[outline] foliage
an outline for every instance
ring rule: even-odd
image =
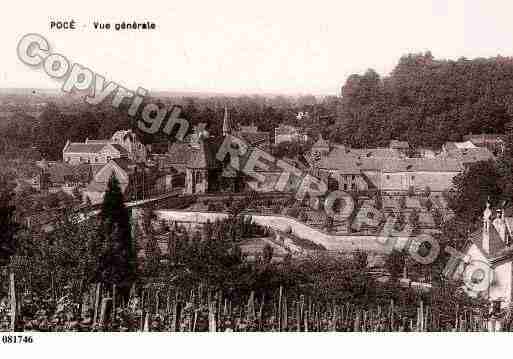
[[[394,229],[397,231],[402,231],[404,227],[406,224],[403,212],[399,212],[396,219],[395,220],[394,225]]]
[[[501,181],[501,176],[494,161],[483,161],[469,164],[466,170],[458,175],[453,180],[453,191],[450,192],[449,201],[449,206],[455,213],[459,220],[469,224],[475,223],[481,216],[485,204],[489,199],[493,206],[501,199],[502,189],[500,185]]]
[[[273,249],[269,243],[266,243],[266,244],[263,249],[263,257],[264,263],[268,264],[271,262],[273,255],[274,250]]]
[[[404,196],[400,196],[398,200],[399,207],[400,209],[404,209],[406,206],[406,197]]]
[[[383,207],[383,202],[382,198],[381,193],[377,193],[375,197],[374,206],[376,209],[381,211]]]
[[[503,57],[470,59],[462,58],[456,61],[435,59],[429,51],[423,54],[411,54],[403,56],[389,76],[382,78],[372,69],[361,75],[354,74],[348,77],[342,89],[342,97],[338,121],[327,130],[331,139],[355,147],[374,147],[385,146],[393,139],[407,140],[413,148],[440,148],[446,141],[461,141],[464,135],[471,133],[504,133],[505,125],[512,120],[510,89],[513,83],[513,59]]]
[[[15,221],[15,207],[13,201],[13,184],[9,176],[0,174],[0,265],[8,262],[10,256],[14,255],[16,252],[16,240],[15,235],[18,227]]]
[[[409,222],[415,232],[418,231],[420,223],[420,220],[418,211],[415,207],[411,212],[409,216]]]
[[[100,225],[97,232],[97,242],[93,252],[99,260],[98,267],[97,280],[106,283],[119,285],[117,286],[128,288],[134,278],[136,264],[135,251],[135,247],[132,241],[129,214],[127,209],[124,204],[124,198],[118,181],[114,174],[109,180],[107,191],[106,191],[100,214]]]
[[[435,207],[432,212],[432,215],[434,223],[436,227],[440,227],[442,223],[443,219],[443,215],[441,211],[438,207]]]
[[[359,270],[365,270],[367,266],[368,262],[368,256],[367,252],[360,250],[355,250],[353,253],[353,260],[355,264],[355,267]]]
[[[405,264],[406,258],[406,254],[401,251],[393,250],[387,257],[385,261],[385,268],[390,274],[393,279],[398,279],[402,275]]]

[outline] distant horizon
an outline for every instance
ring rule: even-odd
[[[340,93],[336,94],[322,93],[288,93],[266,92],[257,93],[245,92],[226,92],[220,91],[198,90],[161,89],[148,89],[150,95],[161,95],[168,94],[171,96],[175,94],[178,96],[182,94],[185,95],[189,94],[203,97],[207,96],[218,97],[228,96],[226,97],[245,96],[260,96],[264,97],[268,96],[277,97],[283,96],[284,97],[292,97],[313,96],[317,98],[332,97],[339,97]],[[0,87],[0,94],[6,94],[11,91],[15,92],[30,91],[37,91],[48,92],[54,94],[59,94],[69,96],[69,94],[64,92],[58,87],[53,88],[49,87],[19,87],[14,86],[10,87]]]

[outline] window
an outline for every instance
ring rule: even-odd
[[[412,182],[413,181],[415,180],[415,176],[413,174],[411,177]]]
[[[386,175],[386,180],[389,180],[390,178],[390,176],[388,175]]]
[[[343,186],[344,191],[347,191],[348,187],[348,186],[345,182]]]
[[[355,175],[352,175],[351,178],[354,182],[355,179]]]
[[[355,183],[352,183],[351,186],[351,190],[354,190],[352,191],[356,190],[356,186]]]

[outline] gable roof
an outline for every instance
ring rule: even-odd
[[[346,148],[346,152],[359,156],[362,158],[402,158],[404,157],[398,149],[392,148],[382,148],[362,149],[358,149]]]
[[[102,143],[69,143],[69,144],[64,150],[65,153],[98,153],[108,144]]]
[[[113,142],[109,139],[86,139],[85,143],[88,144],[108,144]]]
[[[111,146],[117,150],[120,154],[120,155],[124,156],[128,156],[128,152],[124,147],[119,144],[115,143],[113,143],[109,145]]]
[[[338,148],[331,152],[328,156],[321,159],[317,167],[320,169],[335,170],[341,173],[353,174],[357,174],[361,173],[362,168],[358,161],[358,157],[350,154],[345,153],[345,150]]]
[[[454,158],[458,159],[462,164],[474,163],[474,162],[491,160],[495,158],[491,151],[485,147],[477,147],[475,148],[459,148],[448,151],[448,156]]]
[[[462,138],[466,141],[470,141],[475,144],[483,144],[489,142],[497,142],[501,140],[505,136],[501,134],[468,134],[470,135],[466,135]]]
[[[499,234],[493,225],[490,225],[489,234],[489,253],[486,252],[483,247],[483,229],[482,227],[474,232],[469,236],[469,244],[474,244],[485,258],[487,258],[491,265],[503,260],[503,259],[511,256],[511,254],[505,254],[506,245],[501,239]]]

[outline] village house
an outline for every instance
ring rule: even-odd
[[[468,164],[483,161],[495,159],[494,155],[485,147],[479,147],[468,141],[461,143],[445,143],[441,153],[437,155],[433,152],[429,155],[416,157],[409,157],[409,144],[405,141],[392,140],[388,147],[356,149],[337,144],[331,144],[320,136],[307,157],[313,174],[326,181],[329,189],[358,192],[370,190],[379,190],[391,193],[398,193],[410,191],[418,192],[428,189],[435,192],[440,192],[450,188],[454,177],[463,171]]]
[[[465,255],[455,273],[465,276],[480,290],[469,294],[477,294],[487,299],[490,303],[490,326],[496,326],[489,329],[499,329],[497,326],[503,318],[504,312],[512,303],[513,283],[513,218],[505,215],[504,209],[497,210],[494,214],[488,202],[483,214],[483,223],[481,227],[470,235],[467,247],[462,251]]]
[[[82,193],[82,197],[84,201],[90,200],[93,204],[102,202],[105,193],[108,187],[108,183],[112,174],[116,177],[127,200],[136,200],[145,198],[165,192],[167,190],[166,186],[165,177],[160,174],[155,166],[149,166],[145,164],[133,162],[126,158],[116,158],[110,160],[105,165],[94,166],[94,174],[92,179]]]
[[[407,158],[399,148],[353,149],[338,144],[326,155],[322,156],[313,166],[319,173],[319,177],[325,179],[330,190],[358,191],[377,190],[392,192],[421,191],[428,188],[432,191],[443,191],[451,186],[453,178],[463,170],[461,159],[445,157],[435,158]]]
[[[137,136],[130,130],[123,130],[115,132],[111,139],[103,140],[94,140],[86,139],[85,142],[71,142],[68,140],[63,150],[63,162],[75,165],[80,163],[99,164],[104,164],[115,158],[126,158],[135,162],[145,162],[147,158],[147,152],[145,146],[137,140]]]

